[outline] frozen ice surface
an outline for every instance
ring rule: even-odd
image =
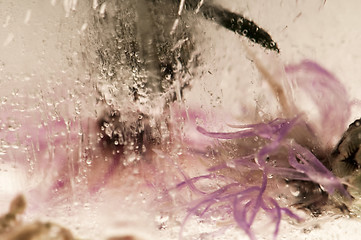
[[[163,186],[176,185],[179,179],[167,178],[163,171],[153,175],[152,165],[145,161],[140,166],[131,164],[138,161],[134,148],[144,145],[145,158],[153,158],[154,152],[148,152],[149,147],[136,141],[127,148],[126,160],[120,168],[113,159],[120,149],[111,145],[138,136],[148,126],[161,132],[151,131],[148,136],[154,142],[169,138],[166,124],[162,121],[167,99],[182,99],[186,107],[198,107],[204,115],[215,115],[213,109],[233,114],[216,116],[218,121],[229,121],[233,119],[254,120],[256,115],[272,116],[280,110],[278,104],[254,63],[254,56],[262,60],[268,70],[275,74],[279,66],[310,59],[320,64],[334,74],[346,87],[349,94],[359,102],[361,52],[359,48],[361,18],[358,12],[361,2],[356,0],[342,1],[309,0],[305,1],[217,0],[212,2],[251,19],[268,32],[280,49],[280,55],[275,54],[196,14],[183,12],[173,38],[168,36],[177,18],[178,1],[160,1],[161,8],[150,7],[150,13],[143,7],[153,1],[140,0],[104,1],[78,1],[70,0],[18,2],[20,1],[0,1],[0,213],[6,213],[10,202],[17,193],[24,192],[29,204],[23,221],[54,221],[72,230],[74,235],[87,239],[98,239],[120,235],[136,235],[140,239],[178,239],[182,217],[174,217],[170,213],[176,205],[156,206],[152,202]],[[312,219],[298,225],[289,223],[287,218],[282,221],[278,239],[342,239],[357,240],[361,233],[359,219],[330,214],[326,216]],[[215,219],[210,225],[194,217],[186,225],[183,239],[249,239],[237,228],[222,229]],[[98,119],[104,119],[109,107],[127,113],[118,118],[107,115],[111,119],[120,119],[124,124],[103,125],[100,136],[97,131]],[[136,131],[121,139],[122,129],[114,142],[102,141],[104,149],[97,145],[99,138],[114,137],[115,130],[124,127]],[[186,168],[189,174],[202,173],[201,168],[188,158]],[[360,103],[355,102],[349,122],[359,118]],[[312,117],[312,106],[305,100],[302,109]],[[259,239],[272,239],[272,228],[266,233],[260,233]],[[188,141],[205,143],[204,139],[193,135]],[[167,161],[160,161],[159,165],[169,170]],[[197,116],[203,127],[208,119]],[[155,52],[156,47],[161,47],[165,53]],[[160,78],[164,80],[162,85],[157,82]],[[109,175],[105,180],[98,180]]]

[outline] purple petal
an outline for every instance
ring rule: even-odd
[[[325,167],[309,150],[303,147],[296,143],[292,143],[290,147],[292,149],[289,156],[289,161],[290,165],[299,171],[307,175],[310,180],[319,184],[325,188],[325,190],[331,194],[337,189],[339,192],[345,196],[349,196],[349,194],[346,190],[342,184],[334,175],[334,174]],[[297,161],[295,155],[299,155],[300,162]]]
[[[316,63],[308,60],[296,65],[290,65],[285,68],[288,78],[296,87],[294,89],[297,98],[297,92],[306,93],[313,102],[315,107],[319,113],[320,119],[315,123],[317,132],[319,137],[324,140],[324,143],[334,142],[341,136],[346,126],[350,116],[350,109],[351,103],[347,91],[341,82],[329,72]]]

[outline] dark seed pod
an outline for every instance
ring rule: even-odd
[[[265,48],[278,52],[280,51],[276,43],[266,31],[255,23],[247,19],[240,14],[232,12],[219,6],[207,3],[203,3],[202,5],[199,5],[199,1],[195,0],[189,0],[185,2],[186,8],[194,10],[198,8],[200,15],[209,20],[213,21],[221,26],[249,39]]]
[[[245,18],[241,15],[227,10],[220,7],[206,4],[204,4],[200,9],[201,14],[207,19],[209,19],[230,30],[242,36],[246,37],[252,41],[260,45],[265,48],[279,52],[279,49],[277,45],[272,39],[270,35],[263,29],[255,24],[254,22],[249,20]]]
[[[347,130],[343,135],[341,139],[336,146],[331,155],[331,164],[332,170],[337,176],[342,177],[350,175],[357,169],[360,167],[361,161],[361,153],[360,149],[361,143],[361,119],[359,119],[350,124]]]

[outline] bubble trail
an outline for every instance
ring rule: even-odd
[[[260,27],[255,23],[247,19],[240,14],[232,12],[219,6],[214,5],[205,3],[199,5],[197,1],[188,1],[185,6],[192,9],[196,9],[196,12],[202,15],[205,19],[211,20],[228,29],[240,35],[245,37],[267,49],[269,49],[278,52],[280,51],[275,41],[273,41],[269,33]]]

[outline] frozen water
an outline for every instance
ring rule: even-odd
[[[361,53],[358,46],[360,20],[357,10],[361,8],[359,1],[348,1],[348,5],[334,1],[284,1],[280,0],[264,1],[180,1],[170,0],[150,1],[146,0],[94,1],[55,0],[45,1],[36,0],[30,2],[0,1],[0,212],[6,213],[11,199],[19,192],[23,192],[29,204],[24,219],[30,222],[37,219],[54,221],[65,226],[81,237],[98,239],[119,234],[134,234],[142,228],[139,238],[155,238],[173,239],[178,237],[182,213],[173,215],[169,212],[176,206],[182,206],[190,196],[169,200],[173,197],[161,195],[164,190],[179,183],[179,169],[186,169],[182,176],[202,174],[206,170],[204,163],[195,163],[194,156],[172,142],[176,136],[199,151],[214,143],[194,130],[197,124],[210,130],[224,130],[211,123],[243,121],[252,122],[275,117],[282,109],[265,77],[255,65],[258,60],[271,75],[282,76],[283,65],[305,59],[312,59],[331,71],[346,85],[347,91],[358,99]],[[336,239],[347,235],[347,239],[357,239],[350,229],[356,229],[357,220],[332,219],[320,228],[305,225],[302,235],[292,224],[283,226],[279,237],[302,239],[313,237],[321,239]],[[237,31],[221,24],[219,13],[225,10],[241,14],[268,32],[274,41],[268,48],[279,46],[280,54],[265,48],[255,38],[249,39],[250,30]],[[214,235],[206,235],[211,227],[194,219],[196,227],[187,229],[187,236],[226,239],[232,238],[242,239],[243,233],[233,228]],[[312,106],[304,99],[302,110],[312,112]],[[358,118],[359,104],[353,108],[352,118]],[[246,21],[240,17],[234,24],[242,25]],[[165,204],[154,204],[155,199],[163,199]],[[172,163],[169,156],[176,157],[180,162]],[[348,226],[347,230],[340,232],[341,226]],[[194,120],[194,124],[185,120]]]

